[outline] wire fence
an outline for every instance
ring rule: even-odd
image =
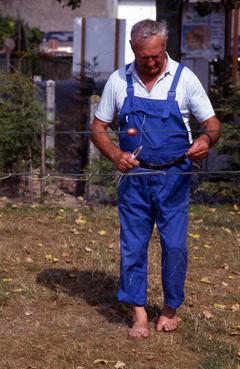
[[[76,197],[82,196],[88,200],[96,199],[94,192],[109,192],[109,187],[111,192],[110,196],[98,196],[105,199],[103,202],[107,202],[108,197],[116,199],[116,188],[120,177],[143,176],[168,176],[177,175],[181,176],[190,175],[193,177],[193,186],[196,194],[196,188],[204,182],[215,182],[217,188],[217,182],[224,182],[230,184],[234,187],[240,183],[240,166],[232,168],[230,164],[229,168],[223,170],[207,168],[203,163],[199,166],[193,166],[193,171],[184,172],[176,170],[173,172],[166,170],[151,170],[131,171],[127,173],[120,173],[112,167],[104,166],[104,168],[98,163],[99,155],[95,150],[95,164],[94,169],[90,166],[86,168],[78,168],[78,171],[65,171],[64,173],[55,168],[55,170],[47,169],[43,171],[39,169],[18,171],[16,169],[10,172],[4,172],[0,173],[0,197],[7,193],[6,187],[10,182],[12,186],[18,187],[21,182],[21,194],[21,201],[30,203],[37,202],[45,203],[47,198],[50,202],[55,202],[56,196],[50,196],[49,190],[55,194],[60,190],[62,191],[58,197],[60,202],[64,203],[63,193]],[[23,130],[19,132],[11,130],[5,131],[0,131],[0,136],[7,136],[23,134],[28,135],[39,135],[39,145],[41,140],[41,135],[70,135],[87,138],[90,142],[91,131],[87,130],[69,129],[61,131],[45,130]],[[240,128],[222,129],[223,138],[221,140],[226,145],[228,140],[224,138],[224,134],[234,133],[238,136]],[[119,129],[108,130],[109,135],[117,136],[120,134],[128,134],[127,130],[119,132]],[[225,199],[230,199],[230,202],[239,202],[238,197],[234,198],[234,192],[230,197],[226,194]],[[199,134],[203,132],[198,129],[194,129],[190,133]],[[170,132],[170,130],[154,130],[153,132]],[[81,191],[77,193],[75,188],[80,185]],[[224,192],[232,191],[227,185]],[[202,199],[207,198],[211,197],[208,192],[208,195],[203,196]],[[219,194],[215,192],[215,198],[219,199]],[[90,150],[87,150],[86,155],[89,156]],[[104,132],[97,132],[96,133],[101,134]],[[228,145],[232,145],[231,140]],[[84,161],[89,163],[89,159]]]

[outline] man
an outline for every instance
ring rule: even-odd
[[[147,285],[147,249],[155,221],[159,231],[162,250],[162,276],[164,303],[161,314],[156,325],[156,331],[171,331],[176,329],[178,320],[176,310],[184,300],[184,284],[187,266],[187,250],[186,246],[190,175],[192,163],[207,157],[210,147],[216,143],[220,136],[220,123],[202,86],[196,76],[187,68],[172,60],[166,52],[167,35],[168,33],[165,21],[144,20],[134,25],[131,32],[131,45],[135,58],[133,63],[114,72],[110,77],[106,85],[91,128],[93,142],[103,154],[113,162],[118,170],[129,175],[123,176],[119,184],[118,195],[120,226],[121,256],[119,300],[133,305],[133,325],[128,334],[134,337],[149,337],[149,328],[147,314],[145,309]],[[107,134],[108,124],[113,121],[115,112],[118,112],[120,147],[116,146]],[[200,123],[204,132],[192,142],[189,120],[192,113]],[[137,157],[132,153],[141,146],[141,150]]]

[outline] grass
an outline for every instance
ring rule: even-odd
[[[1,348],[0,369],[82,369],[113,368],[123,364],[125,369],[239,369],[240,361],[239,328],[239,297],[240,233],[239,228],[240,206],[223,206],[212,207],[201,205],[192,206],[189,213],[189,267],[186,285],[186,301],[178,312],[181,320],[176,333],[155,333],[154,323],[160,312],[162,301],[162,293],[160,275],[160,250],[158,233],[154,230],[149,250],[149,268],[148,311],[150,318],[151,334],[148,340],[135,340],[127,336],[128,327],[131,321],[131,313],[130,308],[116,301],[115,294],[118,285],[119,263],[119,228],[116,208],[84,205],[79,208],[58,208],[13,206],[9,205],[0,209],[0,256],[1,260],[0,275],[0,344]]]

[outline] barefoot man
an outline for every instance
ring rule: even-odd
[[[189,192],[191,176],[185,173],[191,172],[192,162],[201,160],[207,156],[209,150],[220,138],[220,122],[216,117],[208,97],[195,74],[187,68],[170,58],[166,51],[168,30],[165,21],[158,22],[148,19],[139,22],[132,27],[130,44],[136,59],[131,64],[114,72],[107,82],[94,119],[91,126],[92,141],[104,155],[112,161],[118,170],[127,175],[122,176],[118,190],[118,202],[120,225],[121,260],[120,271],[120,287],[118,293],[119,301],[131,304],[133,308],[133,325],[128,334],[134,337],[148,337],[150,333],[147,314],[145,307],[147,299],[147,259],[148,245],[155,222],[159,231],[162,251],[162,262],[161,269],[164,301],[162,311],[156,325],[156,331],[174,331],[178,325],[177,308],[184,302],[184,285],[187,267],[187,249],[186,245]],[[108,125],[114,118],[116,111],[119,119],[119,146],[115,145],[107,133]],[[189,124],[191,113],[201,124],[203,133],[193,142]],[[140,146],[142,150],[133,155]]]

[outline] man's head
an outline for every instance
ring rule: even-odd
[[[165,52],[168,34],[167,26],[165,21],[158,22],[148,19],[146,19],[135,24],[132,29],[131,34],[131,39],[130,41],[133,52],[134,52],[137,71],[141,74],[150,76],[154,76],[160,74],[166,58]]]

